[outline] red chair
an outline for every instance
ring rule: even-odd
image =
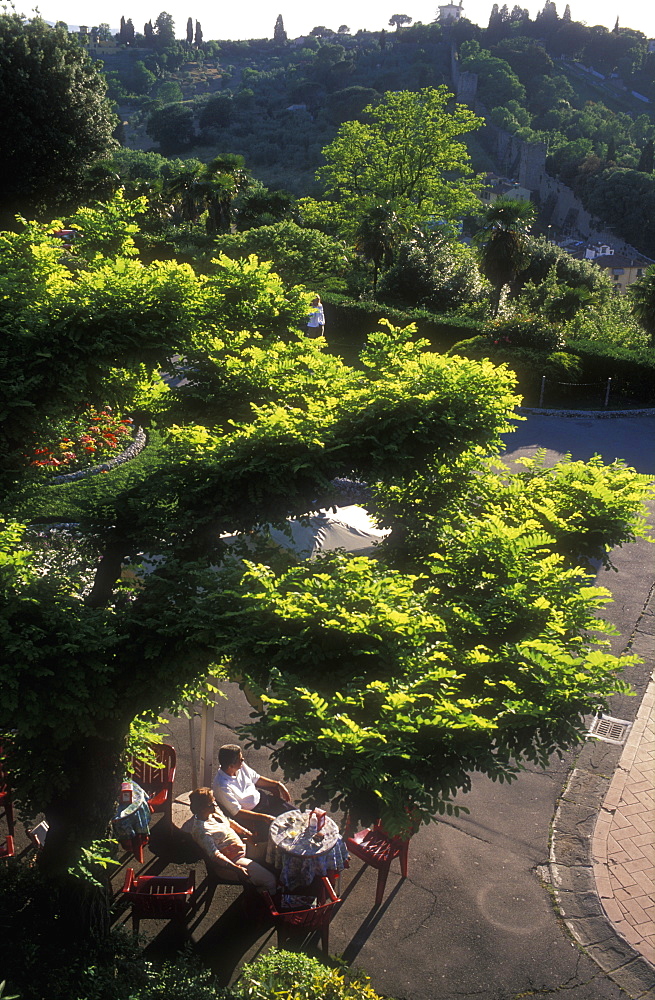
[[[167,744],[150,744],[157,761],[160,766],[150,765],[134,758],[132,762],[133,773],[132,778],[148,794],[148,804],[151,812],[164,812],[170,822],[172,819],[173,786],[176,770],[176,753],[173,747]]]
[[[320,930],[323,951],[327,956],[329,941],[329,924],[342,902],[336,894],[332,885],[327,877],[323,876],[318,880],[318,888],[317,905],[308,909],[292,910],[279,909],[282,894],[277,893],[274,899],[268,892],[262,892],[261,897],[267,908],[269,915],[277,927],[278,948],[282,949],[291,928],[301,928],[307,931]]]
[[[184,920],[191,907],[195,888],[195,872],[189,871],[188,876],[143,876],[135,877],[134,870],[130,868],[127,872],[122,892],[123,898],[127,898],[132,903],[132,918],[133,934],[138,934],[140,920],[146,918]]]
[[[9,833],[13,839],[15,831],[15,822],[11,792],[4,754],[4,747],[0,745],[0,804],[4,809]]]
[[[0,848],[0,859],[8,858],[14,856],[15,851],[14,846],[14,839],[12,835],[7,835],[5,840],[5,844]]]
[[[378,819],[372,828],[365,829],[346,839],[346,844],[349,852],[363,861],[368,865],[378,870],[378,877],[375,903],[375,907],[381,904],[391,863],[395,858],[399,856],[402,877],[407,879],[408,869],[408,850],[411,833],[407,838],[397,837],[391,837],[386,833]]]

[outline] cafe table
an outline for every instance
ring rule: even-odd
[[[143,863],[143,846],[148,843],[150,814],[146,792],[135,782],[131,781],[124,783],[130,786],[132,793],[132,801],[128,803],[119,802],[117,811],[112,820],[112,824],[116,838],[124,849],[132,852],[139,863]]]
[[[290,810],[277,817],[271,824],[266,859],[280,874],[280,882],[285,888],[292,890],[302,886],[308,886],[318,877],[339,874],[348,864],[348,853],[345,842],[341,836],[337,825],[329,816],[325,816],[325,821],[320,832],[309,828],[311,811]]]

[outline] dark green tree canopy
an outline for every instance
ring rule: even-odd
[[[33,213],[74,200],[86,167],[107,155],[115,143],[111,136],[118,122],[106,97],[106,83],[89,57],[77,41],[61,28],[50,28],[40,17],[28,22],[16,14],[2,14],[0,18],[0,101],[5,110],[12,109],[4,117],[0,140],[0,210],[5,222],[12,224],[14,213]]]
[[[395,26],[397,31],[399,31],[402,25],[408,25],[412,23],[412,18],[405,14],[393,14],[390,18],[388,22],[390,26]]]
[[[278,43],[283,43],[287,41],[287,34],[284,27],[282,15],[280,14],[277,18],[274,27],[273,40]]]
[[[641,278],[630,286],[630,295],[632,306],[632,311],[635,317],[639,321],[651,338],[651,342],[655,343],[655,265],[651,265],[645,271]]]

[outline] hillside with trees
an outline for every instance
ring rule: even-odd
[[[574,21],[568,4],[560,17],[555,4],[548,0],[533,21],[523,9],[493,6],[485,30],[463,19],[451,25],[411,23],[409,15],[392,15],[391,31],[350,33],[347,24],[334,29],[319,25],[303,39],[288,40],[281,15],[272,27],[272,38],[238,42],[198,41],[190,17],[185,41],[176,41],[168,14],[133,35],[125,20],[118,37],[120,52],[102,53],[111,94],[127,115],[129,140],[147,149],[151,139],[165,156],[190,155],[205,161],[226,153],[242,155],[250,171],[267,185],[299,195],[320,193],[313,174],[322,165],[321,150],[331,141],[340,123],[359,118],[365,106],[377,102],[387,90],[418,90],[426,86],[451,85],[450,57],[452,44],[458,48],[460,68],[478,75],[477,97],[488,120],[527,141],[548,144],[547,170],[571,187],[591,213],[642,252],[655,254],[652,235],[643,232],[641,217],[655,208],[652,157],[655,125],[649,101],[655,103],[655,58],[643,33],[616,24],[612,31]],[[480,137],[469,141],[475,170],[494,169]]]

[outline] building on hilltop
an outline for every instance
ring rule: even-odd
[[[460,0],[459,4],[451,3],[438,6],[439,14],[437,20],[441,23],[457,21],[463,16],[463,0]]]

